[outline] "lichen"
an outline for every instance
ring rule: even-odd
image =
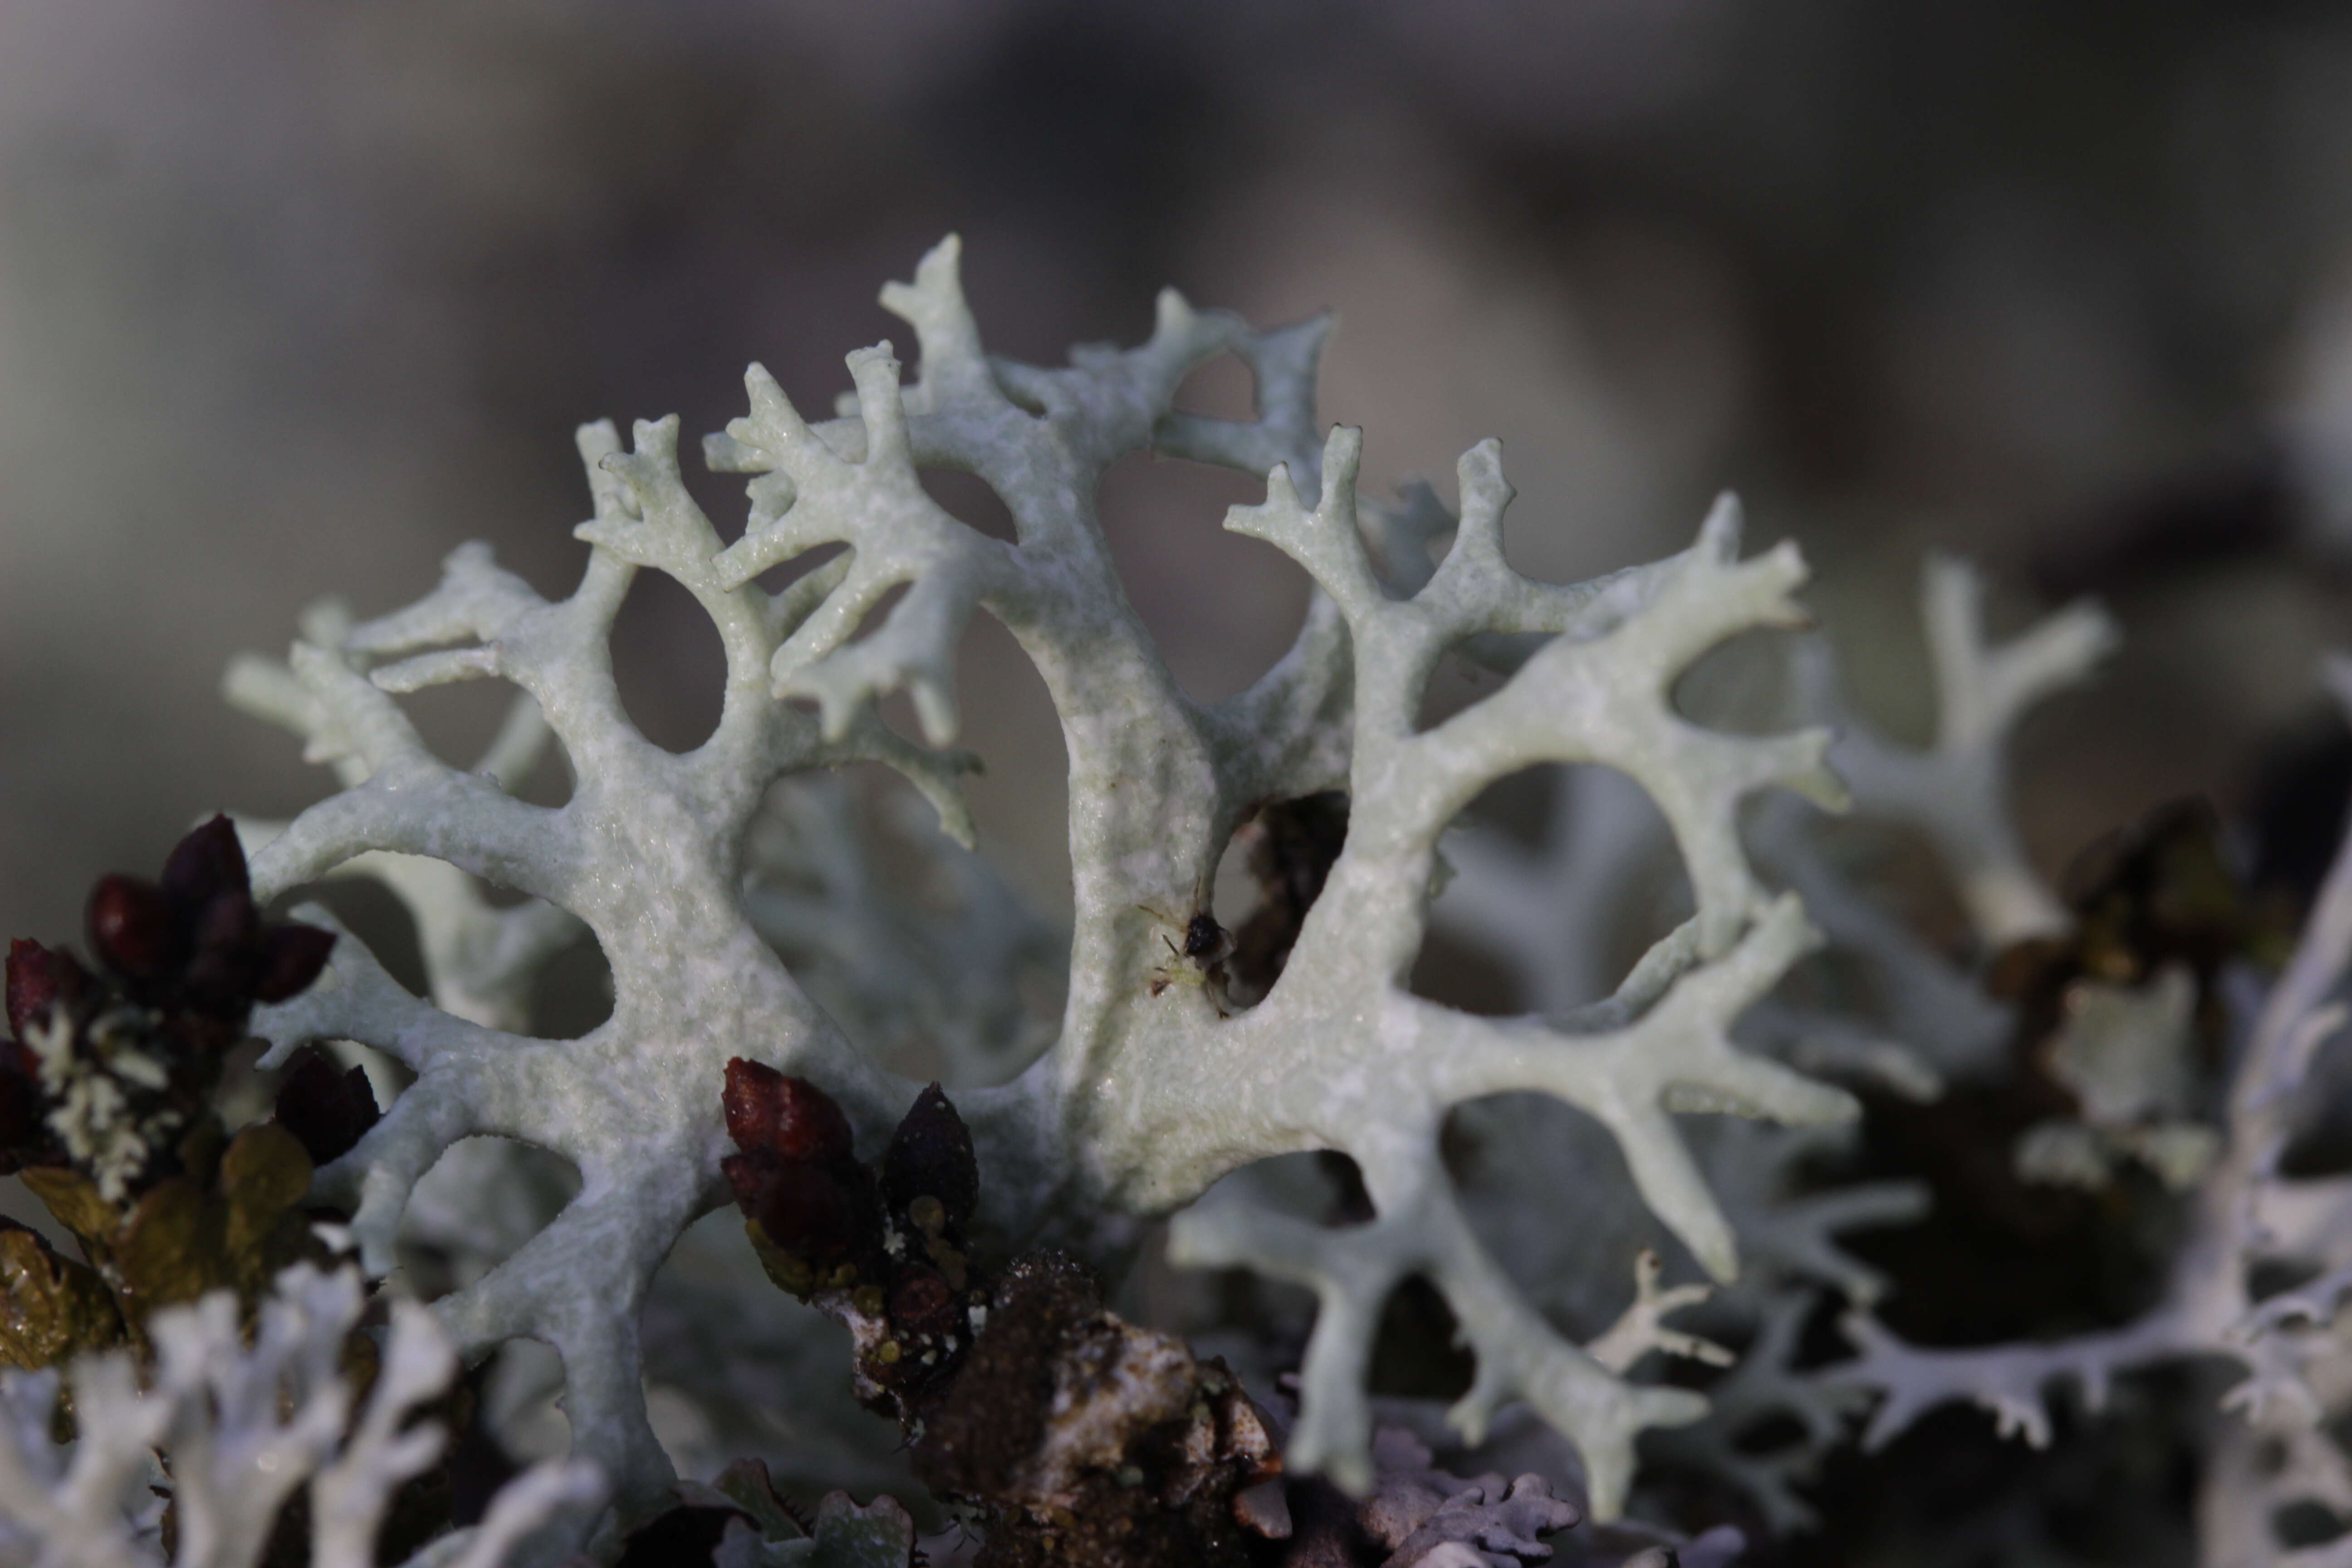
[[[2049,1341],[1960,1349],[1915,1347],[1860,1310],[1844,1321],[1856,1357],[1827,1375],[1875,1400],[1864,1444],[1881,1447],[1939,1404],[1968,1400],[1990,1411],[2000,1431],[2041,1447],[2052,1441],[2052,1402],[2061,1384],[2071,1384],[2086,1410],[2102,1411],[2119,1374],[2189,1358],[2217,1363],[2234,1373],[2200,1443],[2209,1459],[2200,1524],[2209,1562],[2329,1560],[2286,1553],[2274,1531],[2289,1502],[2352,1500],[2352,1464],[2326,1429],[2347,1408],[2340,1308],[2352,1285],[2352,1186],[2343,1175],[2297,1175],[2283,1166],[2289,1142],[2328,1093],[2314,1061],[2344,1024],[2338,992],[2352,963],[2352,837],[2342,841],[2294,953],[2256,1006],[2245,1006],[2221,1090],[2218,1120],[2188,1178],[2187,1223],[2155,1304],[2116,1326]],[[2127,1113],[2181,1107],[2177,1041],[2147,1040],[2137,1033],[2112,1045],[2127,1070],[2081,1089],[2088,1127],[2106,1127]],[[2180,969],[2166,969],[2142,1005],[2166,1006],[2164,993],[2187,984]],[[2301,1284],[2257,1297],[2263,1270],[2285,1270]],[[2339,661],[2329,671],[2338,701],[2352,700],[2352,674]]]
[[[1002,620],[1039,669],[1059,713],[1069,760],[1075,921],[1059,1035],[1010,1084],[958,1099],[992,1178],[980,1223],[1009,1239],[1115,1255],[1139,1218],[1179,1209],[1225,1174],[1268,1155],[1325,1148],[1354,1159],[1377,1215],[1339,1231],[1228,1206],[1178,1219],[1177,1256],[1304,1279],[1322,1300],[1288,1462],[1360,1489],[1370,1481],[1364,1357],[1381,1303],[1413,1275],[1444,1293],[1479,1363],[1456,1419],[1474,1433],[1506,1399],[1527,1398],[1580,1446],[1597,1515],[1622,1506],[1636,1431],[1698,1415],[1696,1394],[1629,1384],[1545,1322],[1467,1226],[1436,1154],[1450,1109],[1515,1090],[1560,1098],[1604,1125],[1659,1219],[1718,1279],[1737,1271],[1734,1237],[1671,1117],[1702,1108],[1811,1123],[1852,1115],[1848,1096],[1731,1045],[1731,1026],[1814,941],[1796,900],[1769,895],[1740,846],[1735,815],[1746,796],[1778,785],[1835,802],[1821,730],[1755,738],[1703,730],[1675,712],[1669,691],[1694,659],[1743,630],[1795,624],[1803,568],[1790,545],[1739,561],[1738,508],[1720,504],[1686,552],[1574,587],[1532,583],[1503,561],[1501,458],[1491,442],[1464,457],[1458,520],[1424,495],[1385,512],[1357,498],[1358,434],[1316,431],[1312,376],[1326,322],[1261,332],[1163,294],[1152,338],[1137,349],[1083,348],[1056,371],[987,355],[961,296],[952,240],[883,296],[919,341],[921,376],[907,383],[887,344],[852,354],[849,413],[813,424],[754,366],[749,414],[707,445],[713,467],[753,475],[745,531],[724,542],[681,481],[674,420],[581,431],[594,507],[581,585],[551,601],[470,545],[450,556],[440,587],[409,608],[358,624],[314,615],[281,673],[243,666],[237,689],[298,729],[346,783],[255,852],[256,891],[268,898],[383,855],[436,859],[535,900],[469,922],[511,941],[430,1004],[410,995],[348,939],[320,987],[260,1019],[277,1056],[318,1037],[363,1041],[417,1074],[360,1146],[321,1173],[318,1197],[348,1205],[366,1267],[388,1268],[408,1194],[453,1143],[489,1132],[551,1149],[579,1169],[580,1193],[516,1253],[435,1308],[467,1356],[528,1334],[562,1355],[575,1451],[608,1471],[625,1514],[655,1504],[671,1479],[640,1394],[638,1314],[656,1270],[689,1222],[724,1198],[725,1139],[707,1088],[738,1055],[825,1085],[863,1135],[879,1136],[912,1095],[858,1048],[762,938],[745,839],[777,778],[864,759],[903,772],[962,841],[972,832],[958,787],[954,648],[975,609]],[[1664,813],[1696,893],[1696,914],[1637,966],[1604,1016],[1564,1026],[1469,1017],[1410,993],[1442,832],[1487,782],[1540,761],[1600,763],[1633,777]],[[1267,500],[1227,520],[1299,561],[1319,585],[1293,649],[1246,692],[1207,705],[1181,691],[1125,598],[1093,510],[1097,479],[1118,457],[1144,447],[1265,476]],[[1346,837],[1262,1000],[1217,985],[1171,985],[1165,913],[1189,915],[1237,825],[1271,806],[1345,790]],[[646,742],[620,710],[604,640],[632,576],[650,568],[684,584],[719,631],[728,661],[720,722],[702,747],[676,756]],[[542,808],[509,794],[509,771],[464,769],[432,756],[395,700],[426,685],[496,677],[521,688],[573,770],[571,799]],[[612,1018],[576,1041],[533,1040],[452,993],[499,994],[573,918],[594,935],[614,976]],[[1454,645],[1512,671],[1494,694],[1423,732],[1414,718],[1434,661]],[[1256,377],[1257,415],[1227,422],[1173,410],[1178,384],[1215,354],[1234,354]],[[973,472],[1006,503],[1016,537],[991,539],[940,509],[919,480],[929,466]],[[848,549],[773,594],[754,579],[828,544]],[[903,690],[929,747],[898,737],[873,704]]]
[[[259,1562],[289,1500],[308,1496],[308,1561],[316,1568],[373,1568],[389,1510],[402,1487],[436,1463],[446,1437],[439,1426],[411,1420],[449,1385],[458,1363],[428,1311],[412,1302],[395,1302],[386,1342],[363,1400],[347,1374],[347,1340],[361,1315],[365,1293],[354,1271],[323,1273],[303,1265],[280,1275],[246,1343],[236,1298],[226,1290],[155,1314],[146,1324],[157,1354],[143,1386],[129,1352],[119,1351],[76,1360],[68,1380],[80,1436],[68,1447],[52,1443],[49,1428],[61,1382],[56,1371],[0,1373],[0,1563],[26,1568],[162,1568],[163,1563],[243,1565]],[[538,1468],[508,1485],[478,1527],[444,1537],[416,1561],[416,1568],[499,1568],[520,1541],[560,1507],[589,1507],[604,1491],[592,1466],[565,1462]],[[167,1554],[158,1536],[165,1497],[177,1547]],[[171,1454],[168,1476],[155,1468],[155,1452]]]

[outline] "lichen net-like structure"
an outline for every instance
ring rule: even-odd
[[[1829,1297],[1866,1312],[1887,1293],[1889,1280],[1843,1247],[1843,1232],[1916,1222],[1928,1211],[1930,1192],[1921,1182],[1875,1179],[1822,1186],[1803,1167],[1848,1152],[1853,1124],[1787,1127],[1717,1118],[1690,1128],[1693,1146],[1740,1245],[1742,1276],[1684,1318],[1685,1325],[1746,1348],[1735,1370],[1707,1385],[1708,1416],[1644,1441],[1646,1462],[1709,1473],[1746,1493],[1775,1532],[1804,1530],[1818,1521],[1801,1489],[1873,1395],[1801,1354],[1801,1331]],[[1854,817],[1921,828],[1954,888],[1984,890],[1966,900],[1985,953],[2028,930],[2048,935],[2072,919],[2023,858],[2007,800],[2013,731],[2040,700],[2087,678],[2117,641],[2113,622],[2088,600],[2068,605],[2004,642],[1985,635],[1980,579],[1966,563],[1933,556],[1923,568],[1921,599],[1939,717],[1931,743],[1914,750],[1880,735],[1844,701],[1828,638],[1816,633],[1793,643],[1785,698],[1802,717],[1835,727],[1831,762],[1853,790]],[[1765,877],[1802,897],[1835,975],[1798,975],[1741,1017],[1740,1043],[1816,1075],[1918,1101],[1937,1099],[1953,1080],[1987,1079],[2003,1068],[2016,1020],[1962,963],[1915,935],[1866,890],[1868,877],[1804,800],[1782,794],[1759,802],[1743,819],[1744,842]],[[1626,776],[1588,767],[1558,774],[1538,847],[1531,852],[1487,828],[1450,836],[1444,849],[1454,873],[1432,912],[1441,927],[1502,958],[1538,1013],[1571,1030],[1621,1016],[1622,999],[1592,1000],[1616,931],[1643,904],[1665,826]],[[1522,1097],[1467,1108],[1453,1172],[1485,1234],[1527,1290],[1557,1321],[1596,1324],[1621,1287],[1619,1260],[1664,1241],[1594,1127]],[[1530,1194],[1566,1190],[1586,1194],[1571,1212],[1547,1213]],[[1387,520],[1389,535],[1427,508]]]
[[[348,1340],[367,1302],[355,1270],[320,1271],[306,1264],[283,1271],[248,1328],[227,1290],[158,1312],[149,1322],[155,1363],[143,1373],[124,1349],[82,1357],[71,1366],[69,1405],[79,1436],[70,1451],[50,1441],[65,1381],[53,1369],[0,1373],[0,1563],[95,1568],[162,1568],[163,1563],[236,1568],[263,1561],[282,1526],[281,1510],[299,1492],[307,1494],[307,1561],[320,1568],[365,1568],[378,1561],[379,1537],[400,1490],[439,1459],[448,1434],[425,1413],[457,1375],[458,1361],[428,1310],[407,1300],[393,1302],[382,1348],[360,1396],[347,1362]],[[417,1568],[500,1568],[519,1542],[558,1510],[593,1509],[605,1489],[594,1465],[575,1461],[537,1465],[501,1488],[479,1525],[444,1537],[415,1560]],[[163,1496],[171,1498],[175,1546],[168,1557],[159,1543]],[[171,1456],[168,1474],[154,1462],[157,1451]]]
[[[1135,350],[1083,347],[1059,370],[986,355],[961,290],[952,239],[882,297],[919,341],[920,379],[905,384],[887,343],[848,356],[856,394],[838,418],[809,423],[756,365],[748,414],[706,445],[712,467],[751,475],[749,526],[725,543],[680,479],[675,419],[580,432],[594,506],[586,573],[571,596],[550,600],[468,545],[421,602],[373,621],[310,626],[278,700],[347,784],[254,852],[256,894],[273,898],[378,853],[439,860],[561,913],[483,913],[477,933],[533,951],[574,919],[593,932],[613,971],[613,1015],[580,1039],[540,1039],[412,996],[352,940],[311,993],[256,1018],[278,1060],[308,1039],[351,1038],[393,1055],[417,1075],[364,1141],[320,1174],[320,1195],[348,1206],[364,1265],[384,1270],[413,1186],[454,1142],[492,1133],[550,1149],[578,1167],[580,1192],[514,1256],[435,1308],[467,1357],[523,1335],[561,1352],[575,1454],[603,1467],[625,1518],[656,1503],[671,1473],[640,1394],[637,1316],[649,1283],[684,1227],[725,1199],[718,1085],[731,1056],[816,1081],[877,1142],[915,1093],[855,1047],[764,941],[746,900],[745,836],[780,776],[869,760],[903,773],[966,845],[953,654],[975,608],[1002,621],[1037,667],[1059,715],[1068,758],[1074,914],[1066,1006],[1055,1043],[1009,1084],[958,1097],[985,1173],[982,1224],[1009,1241],[1115,1250],[1138,1217],[1177,1210],[1228,1173],[1276,1153],[1334,1149],[1356,1162],[1376,1215],[1339,1229],[1231,1204],[1178,1218],[1174,1255],[1302,1280],[1320,1300],[1288,1462],[1358,1489],[1369,1480],[1368,1353],[1384,1299],[1416,1274],[1444,1293],[1478,1364],[1454,1420],[1474,1437],[1502,1402],[1524,1398],[1580,1447],[1596,1515],[1622,1506],[1639,1429],[1695,1419],[1705,1403],[1690,1391],[1633,1384],[1556,1331],[1476,1240],[1439,1159],[1438,1132],[1452,1106],[1517,1090],[1556,1096],[1606,1127],[1657,1217],[1717,1279],[1737,1271],[1733,1234],[1672,1118],[1710,1110],[1810,1124],[1852,1116],[1849,1095],[1732,1046],[1731,1025],[1815,940],[1795,897],[1769,895],[1749,868],[1735,820],[1744,797],[1775,785],[1835,803],[1823,730],[1752,738],[1703,730],[1674,710],[1672,685],[1701,654],[1746,630],[1798,624],[1801,561],[1788,543],[1742,562],[1737,505],[1719,503],[1687,552],[1580,585],[1536,584],[1505,563],[1499,450],[1487,442],[1461,459],[1461,507],[1442,560],[1383,576],[1366,543],[1391,520],[1357,501],[1358,433],[1317,434],[1312,391],[1324,321],[1264,332],[1163,293],[1151,338]],[[1547,762],[1600,763],[1633,777],[1664,813],[1696,891],[1696,913],[1637,965],[1591,1027],[1470,1016],[1412,994],[1440,833],[1490,781]],[[1298,561],[1318,585],[1294,647],[1253,687],[1214,704],[1181,690],[1122,592],[1094,510],[1105,468],[1143,448],[1266,476],[1267,500],[1226,520]],[[1349,796],[1348,837],[1277,984],[1257,1005],[1228,1013],[1207,986],[1168,985],[1165,912],[1193,908],[1237,822],[1268,805],[1337,789]],[[666,752],[632,727],[615,693],[606,638],[634,574],[651,568],[685,585],[719,632],[728,671],[718,728],[692,752]],[[488,678],[519,686],[572,767],[571,798],[547,808],[509,794],[510,771],[463,769],[431,754],[396,700],[428,685]],[[1415,725],[1423,688],[1442,654],[1505,640],[1517,668],[1496,692],[1426,731]],[[1226,353],[1255,375],[1255,417],[1224,421],[1173,410],[1185,375]],[[974,473],[1004,500],[1016,537],[992,539],[943,510],[919,481],[930,466]],[[777,593],[754,579],[830,545],[848,547]],[[896,734],[875,703],[905,691],[928,745]]]
[[[2185,1226],[2157,1302],[2124,1324],[2044,1342],[1952,1348],[1910,1345],[1864,1310],[1849,1313],[1843,1327],[1858,1355],[1823,1373],[1875,1399],[1864,1447],[1882,1447],[1938,1405],[1969,1401],[1990,1412],[2000,1431],[2042,1448],[2053,1440],[2053,1400],[2070,1385],[2088,1412],[2105,1409],[2116,1377],[2168,1363],[2205,1361],[2234,1373],[2200,1438],[2208,1460],[2198,1508],[2201,1561],[2218,1565],[2261,1562],[2308,1568],[2352,1565],[2352,1535],[2299,1547],[2280,1539],[2277,1523],[2290,1504],[2352,1510],[2352,1462],[2335,1435],[2352,1399],[2352,1368],[2342,1307],[2352,1293],[2352,1175],[2295,1173],[2286,1163],[2293,1142],[2319,1118],[2340,1079],[2321,1066],[2322,1054],[2343,1032],[2345,984],[2352,972],[2352,829],[2347,829],[2289,962],[2263,992],[2250,973],[2238,974],[2237,1023],[2221,1110],[2218,1153],[2189,1195]],[[2352,664],[2338,658],[2326,673],[2339,704],[2352,710]],[[2292,1288],[2257,1294],[2264,1276],[2296,1280]]]

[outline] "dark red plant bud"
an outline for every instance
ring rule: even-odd
[[[737,1058],[728,1063],[721,1101],[730,1136],[742,1150],[763,1148],[787,1160],[837,1163],[854,1159],[853,1134],[845,1116],[831,1097],[805,1079],[789,1077],[761,1064]]]
[[[869,1191],[865,1186],[865,1173],[859,1168],[782,1161],[761,1184],[755,1217],[772,1244],[814,1265],[834,1263],[852,1256],[877,1227]]]
[[[930,1269],[919,1268],[908,1270],[892,1289],[887,1304],[889,1321],[894,1328],[904,1334],[943,1334],[954,1331],[962,1321],[954,1292],[943,1276]]]
[[[46,948],[35,941],[14,938],[5,964],[5,1007],[10,1031],[20,1038],[27,1034],[34,1023],[45,1016],[52,1003],[61,999],[70,1003],[84,988],[89,978],[69,954]]]
[[[259,975],[253,987],[255,999],[266,1003],[282,1002],[306,990],[322,971],[336,940],[335,933],[299,922],[287,921],[270,928],[263,937]]]
[[[93,888],[87,909],[87,931],[93,952],[109,969],[134,983],[156,983],[173,973],[184,961],[185,952],[180,921],[158,887],[141,879],[118,874],[102,877]]]
[[[781,1098],[783,1074],[770,1067],[736,1057],[725,1068],[722,1089],[722,1110],[730,1138],[743,1151],[766,1150],[768,1131],[773,1122],[776,1103]]]
[[[926,1194],[939,1200],[950,1224],[960,1226],[969,1219],[977,1203],[979,1189],[977,1163],[970,1131],[937,1081],[922,1091],[895,1131],[882,1165],[883,1192],[893,1208],[902,1210]]]
[[[364,1069],[356,1066],[339,1073],[324,1053],[308,1047],[298,1056],[298,1064],[281,1086],[276,1102],[276,1120],[303,1145],[314,1166],[322,1165],[351,1150],[381,1116]]]
[[[782,1167],[782,1161],[763,1148],[724,1157],[721,1162],[722,1173],[728,1181],[736,1205],[747,1217],[756,1216],[761,1200],[767,1185]]]
[[[234,827],[225,815],[216,815],[184,836],[168,856],[161,876],[162,890],[186,921],[195,921],[208,905],[226,893],[249,895],[249,881],[245,856]]]
[[[233,889],[214,898],[196,915],[192,953],[183,975],[185,1001],[221,1018],[240,1017],[251,1005],[261,958],[261,921],[248,893]]]
[[[260,914],[247,892],[233,889],[215,898],[203,907],[193,927],[194,957],[226,963],[247,956],[257,946],[261,932]]]

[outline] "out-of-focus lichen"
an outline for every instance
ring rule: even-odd
[[[394,1303],[388,1336],[362,1397],[349,1373],[349,1337],[362,1312],[365,1289],[352,1270],[324,1274],[303,1265],[287,1271],[255,1309],[224,1290],[156,1313],[144,1325],[155,1353],[143,1381],[125,1351],[75,1360],[68,1378],[79,1436],[69,1448],[52,1443],[49,1427],[61,1381],[56,1371],[0,1373],[0,1563],[89,1568],[161,1568],[167,1562],[237,1568],[260,1562],[292,1500],[307,1503],[307,1560],[312,1568],[373,1568],[396,1497],[440,1457],[445,1433],[412,1419],[448,1386],[457,1363],[426,1311],[410,1302]],[[478,1527],[440,1539],[415,1568],[499,1568],[520,1540],[562,1504],[584,1505],[603,1489],[590,1466],[557,1463],[530,1471],[501,1492]],[[164,1498],[176,1546],[167,1558],[157,1534]],[[155,1466],[156,1452],[172,1456],[168,1476]]]
[[[2200,1523],[2210,1562],[2242,1561],[2246,1552],[2284,1553],[2276,1522],[2289,1502],[2352,1497],[2352,1464],[2323,1427],[2347,1406],[2340,1306],[2352,1287],[2352,1194],[2343,1175],[2294,1175],[2282,1166],[2289,1144],[2328,1080],[2313,1070],[2317,1053],[2342,1027],[2341,984],[2352,963],[2352,841],[2340,847],[2291,960],[2242,1024],[2223,1089],[2214,1152],[2189,1195],[2187,1225],[2157,1304],[2119,1326],[2049,1342],[1948,1350],[1909,1345],[1865,1313],[1850,1314],[1845,1328],[1858,1356],[1831,1375],[1877,1398],[1864,1440],[1873,1448],[1887,1443],[1938,1404],[1967,1399],[1990,1410],[2000,1430],[2042,1447],[2051,1441],[2053,1385],[2071,1382],[2090,1411],[2103,1409],[2118,1374],[2190,1357],[2221,1363],[2239,1373],[2221,1400],[2224,1414],[2205,1444],[2224,1481],[2208,1482]],[[2258,1299],[2256,1279],[2280,1269],[2305,1282]],[[2339,700],[2352,701],[2352,677],[2340,663],[2330,670]],[[2267,1447],[2279,1464],[2254,1466],[2247,1458],[2250,1443]],[[2271,1561],[2319,1563],[2336,1559],[2327,1552],[2273,1555]],[[2144,1104],[2145,1072],[2135,1070],[2132,1105]],[[2138,1068],[2148,1067],[2142,1046],[2133,1045]]]
[[[2120,634],[2103,608],[2087,602],[2072,605],[2003,644],[1990,645],[1984,627],[1982,577],[1970,563],[1931,555],[1922,570],[1921,605],[1937,700],[1937,731],[1929,747],[1915,751],[1891,743],[1852,719],[1843,706],[1826,645],[1813,645],[1798,667],[1810,710],[1842,725],[1833,760],[1862,813],[1897,819],[1927,834],[1944,858],[1979,939],[1989,950],[2068,930],[2071,916],[2032,868],[2018,839],[2007,800],[2008,737],[2021,715],[2054,689],[2078,681],[2114,648]]]
[[[2091,608],[2078,605],[2007,649],[1985,650],[1974,573],[1954,562],[1934,562],[1927,573],[1928,627],[1948,722],[1934,751],[1908,754],[1859,728],[1841,703],[1825,640],[1801,641],[1787,698],[1804,717],[1841,723],[1832,763],[1862,755],[1858,814],[1902,822],[1943,821],[1950,830],[1927,836],[1955,887],[1979,886],[2006,921],[2036,908],[2059,911],[2022,925],[2042,934],[2003,949],[2004,995],[1987,988],[1979,963],[1923,941],[1871,896],[1864,839],[1832,835],[1802,800],[1785,795],[1758,802],[1746,819],[1746,840],[1763,876],[1801,896],[1826,947],[1740,1020],[1742,1044],[1887,1103],[1930,1108],[1954,1086],[1978,1086],[2007,1077],[2021,1017],[2041,1005],[2017,996],[2021,973],[2072,975],[2116,945],[2117,922],[2145,924],[2146,898],[2120,902],[2096,889],[2076,898],[2095,910],[2082,923],[2024,868],[2005,807],[2008,735],[2036,700],[2086,674],[2113,635]],[[1695,1332],[1745,1346],[1737,1368],[1706,1386],[1711,1408],[1696,1424],[1646,1434],[1643,1457],[1664,1475],[1701,1475],[1736,1489],[1773,1531],[1804,1529],[1817,1519],[1803,1492],[1869,1395],[1822,1374],[1820,1353],[1801,1354],[1801,1327],[1830,1300],[1864,1310],[1885,1298],[1890,1279],[1854,1253],[1843,1234],[1915,1223],[1928,1212],[1929,1188],[1918,1180],[1841,1181],[1826,1175],[1854,1159],[1853,1127],[1784,1128],[1728,1119],[1693,1130],[1696,1153],[1742,1246],[1743,1276],[1681,1319]],[[1650,907],[1663,826],[1628,778],[1587,767],[1558,781],[1536,853],[1528,856],[1494,833],[1458,835],[1446,847],[1456,874],[1436,910],[1450,931],[1506,959],[1536,1008],[1551,1017],[1608,1017],[1612,1002],[1591,1003],[1619,929]],[[1521,1100],[1463,1108],[1455,1173],[1483,1228],[1553,1314],[1594,1328],[1607,1321],[1597,1259],[1625,1260],[1665,1239],[1612,1190],[1612,1162],[1590,1128]],[[2210,899],[2180,900],[2194,857],[2169,840],[2164,910],[2206,909]],[[1569,1215],[1548,1214],[1527,1194],[1573,1188],[1594,1195]]]

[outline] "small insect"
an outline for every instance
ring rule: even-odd
[[[1171,962],[1154,971],[1149,992],[1154,998],[1163,994],[1171,984],[1203,987],[1222,1016],[1226,1012],[1223,997],[1224,982],[1223,964],[1234,950],[1234,938],[1206,910],[1199,909],[1181,921],[1151,905],[1137,906],[1182,935],[1181,942],[1163,931],[1160,939],[1171,953]]]

